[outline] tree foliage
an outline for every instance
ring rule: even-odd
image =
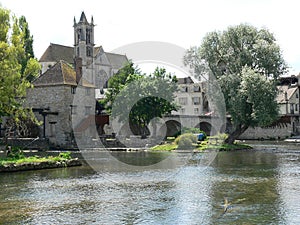
[[[33,51],[28,49],[32,48],[32,42],[27,40],[32,39],[26,22],[25,17],[21,17],[20,20],[15,17],[10,15],[10,11],[2,8],[0,8],[0,116],[8,116],[13,117],[18,121],[19,118],[24,117],[29,113],[30,115],[30,110],[26,110],[23,103],[26,93],[26,89],[31,87],[31,85],[28,78],[37,76],[40,70],[40,66],[37,60],[33,58]]]
[[[276,43],[275,37],[266,29],[258,29],[250,25],[243,24],[230,27],[225,31],[208,33],[204,38],[200,47],[194,47],[188,50],[184,58],[184,62],[194,70],[195,74],[200,76],[204,73],[213,75],[217,80],[223,92],[227,113],[231,115],[233,128],[229,135],[227,142],[232,142],[249,127],[262,126],[268,125],[276,119],[278,114],[278,108],[275,99],[277,95],[276,83],[276,79],[287,71],[287,67],[282,55],[280,48]]]
[[[156,68],[154,72],[148,76],[140,73],[140,71],[133,67],[132,63],[120,70],[118,74],[114,75],[109,81],[108,85],[109,89],[106,99],[108,106],[112,106],[112,117],[118,117],[120,121],[128,121],[130,124],[138,129],[140,134],[144,135],[150,121],[154,118],[159,118],[166,114],[170,113],[172,110],[176,110],[176,106],[174,102],[174,93],[177,89],[177,78],[166,72],[165,68]]]

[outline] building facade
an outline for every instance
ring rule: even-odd
[[[300,103],[300,74],[296,76],[294,75],[281,77],[279,80],[279,85],[277,86],[278,92],[277,101],[279,108],[279,119],[271,125],[267,127],[262,128],[262,127],[249,128],[241,135],[240,139],[284,139],[296,135],[300,135],[300,113],[299,109]]]
[[[74,47],[65,46],[51,43],[39,60],[42,67],[42,74],[32,83],[34,88],[28,90],[27,97],[27,101],[28,107],[32,108],[36,116],[43,123],[40,127],[40,137],[47,138],[53,146],[72,147],[76,146],[74,135],[74,131],[80,133],[81,137],[86,137],[93,138],[96,134],[90,123],[95,121],[102,122],[104,120],[95,115],[95,109],[97,96],[101,96],[109,78],[128,62],[127,56],[118,54],[105,52],[102,46],[95,47],[94,38],[94,22],[92,17],[89,23],[83,11],[78,23],[74,17]],[[104,118],[106,123],[108,123],[107,118]]]

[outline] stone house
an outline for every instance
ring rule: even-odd
[[[95,105],[94,90],[95,86],[82,77],[82,74],[76,74],[75,70],[65,61],[62,60],[58,62],[44,73],[33,82],[34,88],[28,90],[27,95],[27,103],[29,107],[33,109],[38,120],[43,122],[40,132],[41,133],[41,137],[49,139],[50,143],[56,146],[66,146],[70,147],[74,146],[73,129],[83,118],[95,113]]]
[[[183,78],[178,78],[178,83],[179,89],[175,94],[175,101],[180,107],[181,108],[177,111],[173,111],[171,115],[193,115],[197,116],[204,115],[210,113],[210,109],[208,100],[206,94],[206,83],[204,82],[200,82],[196,81],[191,77],[185,77]]]

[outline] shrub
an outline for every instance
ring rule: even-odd
[[[176,137],[180,136],[182,134],[189,133],[196,134],[203,133],[205,138],[207,137],[206,133],[199,128],[195,128],[191,127],[192,128],[184,127],[179,131],[179,132],[174,135]]]
[[[71,152],[61,152],[59,155],[59,157],[67,160],[71,159]]]
[[[196,135],[190,133],[186,133],[184,134],[183,134],[179,136],[175,139],[175,142],[178,146],[178,148],[183,149],[187,149],[194,148],[194,144],[197,144],[197,139]]]
[[[7,147],[7,156],[9,159],[16,160],[20,159],[25,158],[24,154],[21,148],[17,146],[11,146],[13,147],[8,148],[10,147]]]

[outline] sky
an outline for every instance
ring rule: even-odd
[[[105,51],[111,51],[132,43],[146,41],[157,41],[171,43],[187,49],[193,46],[199,46],[206,33],[213,31],[223,31],[229,26],[245,23],[261,28],[266,28],[273,33],[282,50],[283,55],[290,68],[291,74],[300,73],[299,9],[300,1],[294,0],[182,0],[147,0],[96,0],[87,0],[83,1],[75,0],[70,1],[60,0],[45,1],[41,0],[0,0],[2,7],[7,8],[18,17],[24,14],[29,24],[29,28],[34,39],[34,48],[35,56],[39,59],[50,43],[73,46],[73,21],[75,16],[77,22],[83,10],[88,20],[93,16],[95,25],[95,42],[96,46],[102,45]]]

